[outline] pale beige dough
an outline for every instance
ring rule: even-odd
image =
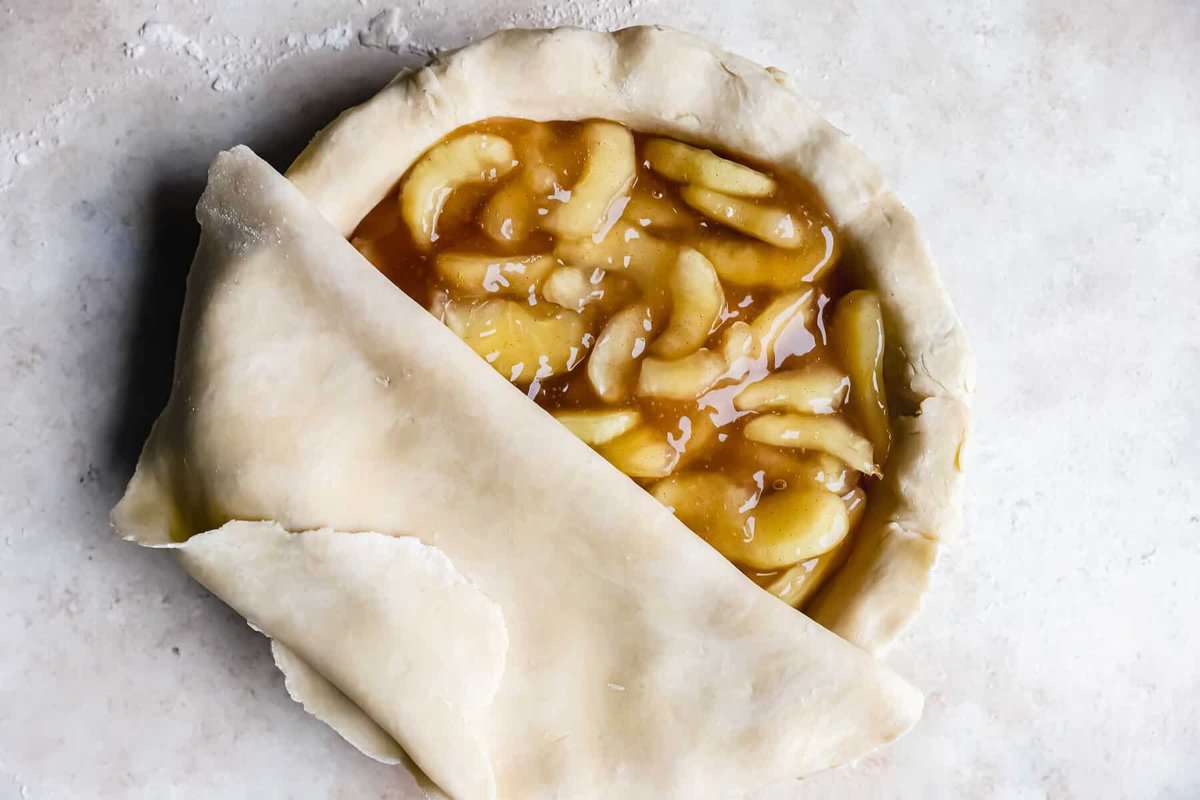
[[[452,797],[719,798],[851,760],[903,733],[920,714],[920,695],[867,653],[883,650],[917,611],[940,538],[958,526],[959,452],[967,429],[971,369],[966,342],[910,217],[858,151],[785,87],[775,74],[678,32],[642,27],[608,35],[574,30],[503,32],[402,78],[319,133],[283,179],[243,147],[218,158],[198,213],[204,232],[189,283],[174,389],[113,519],[121,535],[152,546],[209,530],[178,547],[186,568],[273,639],[292,694],[364,751],[394,762],[404,751]],[[759,589],[656,502],[510,385],[452,333],[380,275],[344,239],[426,148],[460,125],[493,116],[563,119],[608,118],[648,132],[755,156],[818,187],[883,305],[888,337],[889,390],[898,413],[895,448],[845,566],[813,602],[814,622]],[[432,590],[417,595],[401,583],[389,604],[375,603],[365,547],[403,576],[422,573]],[[431,592],[452,622],[450,644],[426,642],[420,610]],[[302,588],[313,575],[309,542],[322,543],[321,581],[333,604],[322,618]],[[391,674],[399,657],[436,686],[467,673],[472,686],[433,694]],[[346,625],[364,633],[359,647],[340,646]],[[294,624],[307,614],[327,620],[316,626]]]
[[[874,659],[760,590],[644,492],[529,400],[430,314],[389,283],[285,180],[243,147],[217,159],[199,213],[204,233],[189,284],[173,399],[156,425],[113,522],[123,534],[146,544],[175,546],[189,571],[311,670],[286,670],[292,691],[362,749],[395,761],[397,751],[379,743],[386,731],[433,781],[454,798],[529,797],[716,798],[844,762],[900,735],[920,714],[921,695]],[[205,531],[176,546],[171,538]]]

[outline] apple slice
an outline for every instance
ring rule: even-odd
[[[725,306],[725,294],[719,279],[710,262],[696,250],[683,247],[670,274],[671,310],[667,327],[651,346],[651,353],[665,358],[677,359],[695,352],[705,343]]]
[[[587,152],[587,160],[582,174],[570,191],[570,198],[550,213],[545,223],[547,229],[560,237],[568,239],[582,239],[604,234],[620,214],[617,204],[627,196],[636,176],[636,161],[634,140],[631,132],[623,126],[612,122],[594,121],[583,124],[582,139]]]
[[[683,183],[695,184],[727,194],[749,197],[762,197],[772,194],[776,188],[775,181],[767,175],[738,163],[718,156],[710,150],[694,147],[674,140],[655,138],[647,141],[644,147],[645,159],[651,169],[669,179]]]
[[[871,291],[859,290],[845,295],[836,305],[830,328],[830,342],[839,354],[850,380],[849,401],[850,408],[872,444],[877,462],[882,465],[886,460],[890,449],[891,439],[883,374],[884,332],[881,307],[878,295]]]
[[[637,303],[622,310],[609,319],[597,340],[587,364],[587,376],[596,394],[607,403],[619,403],[627,399],[632,390],[636,373],[637,361],[644,353],[653,330],[653,322],[649,308],[643,303]]]
[[[792,607],[800,608],[812,597],[825,581],[845,560],[848,554],[848,540],[844,539],[835,548],[821,555],[801,562],[777,574],[764,587]],[[843,496],[843,501],[846,505],[849,519],[849,530],[853,533],[862,517],[866,506],[865,495],[861,489],[856,489]]]
[[[458,187],[468,183],[492,181],[510,171],[515,164],[513,147],[505,138],[487,134],[471,133],[434,146],[417,162],[404,182],[400,197],[401,216],[405,221],[418,248],[428,250],[437,238],[438,219],[451,193]]]
[[[849,378],[837,368],[824,363],[814,363],[798,369],[773,373],[743,389],[733,400],[735,409],[746,411],[782,411],[812,414],[830,414],[836,412],[845,400],[849,386]]]
[[[857,471],[876,476],[881,474],[873,460],[871,443],[851,427],[845,420],[835,416],[814,416],[799,414],[770,414],[752,419],[744,428],[744,435],[750,440],[769,445],[829,453]]]
[[[678,400],[694,400],[714,386],[726,372],[725,360],[721,355],[706,349],[701,349],[683,358],[671,360],[648,356],[643,362],[637,385],[637,394],[642,397]]]
[[[556,265],[555,259],[548,255],[532,255],[498,256],[451,252],[436,255],[435,264],[438,274],[455,289],[468,294],[488,294],[524,297],[529,295]]]
[[[789,250],[804,247],[822,236],[819,232],[807,217],[798,218],[785,208],[768,205],[764,205],[695,185],[688,185],[681,189],[680,195],[687,204],[705,216],[714,221],[771,245]]]
[[[588,331],[586,323],[581,315],[562,309],[547,314],[520,302],[495,298],[471,306],[459,301],[451,301],[443,306],[442,316],[448,326],[462,337],[466,343],[511,382],[524,386],[568,371],[581,361],[586,352],[585,337]]]
[[[707,235],[692,244],[710,259],[722,280],[742,286],[790,289],[802,283],[814,283],[836,263],[839,252],[838,242],[830,226],[820,226],[819,235],[807,239],[804,246],[789,250],[782,249],[741,237]]]
[[[554,412],[554,417],[580,439],[591,446],[603,445],[630,431],[641,422],[641,414],[635,409],[608,409],[604,410],[575,410]]]

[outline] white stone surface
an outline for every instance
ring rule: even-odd
[[[1200,798],[1200,199],[1200,5],[1192,2],[831,3],[704,3],[685,0],[403,2],[367,38],[400,51],[362,47],[357,36],[386,5],[333,0],[289,3],[10,0],[0,8],[0,719],[0,798],[146,797],[410,797],[408,777],[363,758],[287,699],[263,639],[183,575],[167,557],[113,540],[106,522],[151,420],[164,401],[184,275],[197,234],[192,212],[208,161],[220,149],[244,141],[281,167],[338,109],[366,97],[425,49],[457,45],[501,26],[664,22],[699,33],[793,74],[801,90],[876,159],[920,219],[978,352],[979,392],[966,533],[945,548],[927,608],[889,660],[929,693],[925,719],[904,741],[855,765],[773,790],[773,798]]]

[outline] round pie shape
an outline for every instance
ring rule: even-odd
[[[367,754],[388,762],[410,758],[451,797],[723,797],[853,760],[902,734],[920,717],[921,695],[875,659],[916,612],[941,537],[954,530],[971,379],[969,350],[911,217],[852,146],[793,94],[785,78],[686,35],[661,28],[636,28],[609,34],[572,30],[502,32],[402,77],[322,131],[282,178],[243,147],[217,157],[198,210],[203,232],[189,284],[171,400],[156,424],[112,521],[121,534],[142,544],[172,548],[192,575],[268,636],[291,695]],[[427,148],[465,123],[503,115],[543,120],[608,119],[648,133],[753,157],[818,189],[862,275],[854,282],[879,293],[887,332],[885,367],[894,438],[886,477],[874,491],[848,560],[808,609],[823,628],[758,589],[664,509],[536,407],[363,259],[345,238]],[[519,475],[554,463],[551,487],[507,505],[495,494],[521,491]],[[477,412],[481,406],[508,414],[512,426],[497,429]],[[599,504],[581,504],[574,493],[595,493]],[[414,208],[414,218],[428,220],[438,209]],[[538,436],[537,459],[523,445]]]
[[[735,153],[745,153],[815,187],[837,223],[861,285],[876,290],[882,301],[886,330],[885,374],[895,440],[886,477],[876,489],[848,560],[809,609],[814,619],[848,640],[876,654],[885,650],[919,610],[941,539],[959,529],[962,454],[968,429],[974,365],[967,340],[912,215],[885,185],[877,169],[838,130],[814,113],[794,92],[784,72],[759,66],[688,35],[660,27],[639,27],[607,34],[570,29],[503,32],[439,59],[423,70],[402,76],[370,101],[346,112],[316,136],[286,174],[342,233],[348,236],[426,149],[460,126],[491,117],[521,117],[539,121],[610,119],[636,130]]]

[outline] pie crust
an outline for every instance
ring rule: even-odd
[[[847,565],[836,574],[808,610],[819,623],[872,653],[882,653],[917,613],[935,560],[939,540],[960,528],[961,453],[967,436],[974,367],[967,340],[912,215],[884,185],[878,170],[846,138],[794,93],[785,74],[718,49],[696,37],[661,27],[636,27],[609,34],[570,29],[501,32],[395,81],[367,103],[349,110],[319,133],[287,171],[287,176],[336,227],[347,236],[427,148],[459,126],[488,117],[521,117],[538,121],[607,118],[641,131],[755,156],[783,174],[808,181],[820,192],[860,270],[858,283],[881,294],[887,329],[887,391],[896,409],[893,420],[894,447],[885,480],[875,489]]]
[[[676,31],[640,27],[610,34],[571,30],[502,32],[401,78],[321,132],[282,178],[244,147],[218,156],[197,213],[204,231],[189,281],[171,401],[156,424],[112,522],[123,537],[175,550],[189,572],[269,637],[292,696],[366,753],[392,763],[408,757],[450,797],[722,797],[852,760],[905,732],[920,716],[921,695],[874,658],[916,612],[941,537],[958,525],[959,456],[967,425],[971,362],[965,340],[910,216],[846,139],[804,107],[778,71],[766,70]],[[642,131],[751,154],[817,186],[883,304],[889,339],[887,370],[895,439],[886,478],[875,490],[849,560],[815,600],[814,622],[763,592],[658,504],[532,403],[362,258],[344,238],[426,148],[460,125],[489,116],[559,119],[608,118]]]

